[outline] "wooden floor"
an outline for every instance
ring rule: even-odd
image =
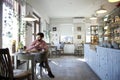
[[[83,58],[78,57],[74,56],[63,56],[55,58],[50,58],[50,62],[49,63],[52,71],[55,76],[55,78],[53,79],[49,78],[46,71],[43,72],[43,77],[40,79],[39,75],[39,67],[37,67],[38,73],[37,71],[37,76],[39,79],[35,79],[38,80],[100,80],[97,76],[89,67],[86,63]]]

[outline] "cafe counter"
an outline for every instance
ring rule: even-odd
[[[91,68],[101,79],[102,80],[120,80],[120,50],[118,49],[108,48],[102,47],[95,45],[97,46],[92,46],[89,44],[84,44],[84,57],[86,62]]]
[[[74,48],[75,50],[74,44],[64,44],[64,54],[74,54]]]

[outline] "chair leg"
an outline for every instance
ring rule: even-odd
[[[44,66],[44,62],[43,61],[39,63],[41,64],[39,65],[40,69],[40,75],[42,79],[42,67]]]
[[[31,80],[31,75],[29,75],[28,78],[28,80]]]
[[[40,66],[40,75],[42,78],[42,66]]]

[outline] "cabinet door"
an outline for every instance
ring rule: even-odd
[[[107,77],[107,51],[105,47],[103,51],[102,49],[100,55],[99,53],[100,59],[100,68],[99,66],[100,70],[100,76],[102,80],[108,80]]]
[[[112,69],[113,70],[112,74],[113,72],[112,76],[113,74],[113,79],[111,80],[120,80],[120,53],[116,51],[114,56],[114,54],[111,56],[115,58],[112,58],[112,63],[113,65]]]

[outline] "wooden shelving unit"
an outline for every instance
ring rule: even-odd
[[[98,25],[91,25],[90,28],[91,40],[91,44],[98,44]]]
[[[105,25],[106,23],[108,27],[107,29],[104,29],[104,35],[105,37],[103,38],[108,37],[108,40],[113,41],[114,41],[119,44],[120,44],[120,12],[119,14],[120,10],[120,7],[115,9],[110,13],[109,14],[108,18],[107,16],[107,21],[105,21]],[[105,28],[105,27],[104,26],[104,28]],[[106,33],[107,33],[107,34],[106,35]]]

